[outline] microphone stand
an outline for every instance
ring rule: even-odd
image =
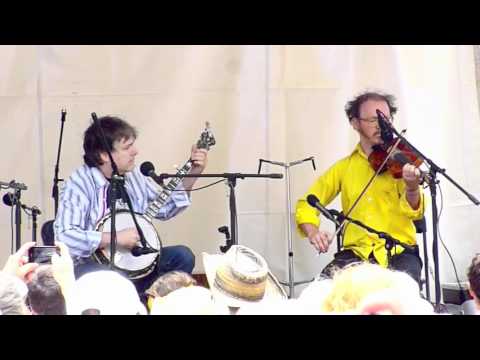
[[[15,206],[15,227],[16,247],[16,251],[18,251],[21,246],[21,231],[22,213],[21,215],[22,204],[20,199],[21,197],[21,190],[17,188],[14,193],[9,193],[10,195],[11,206]]]
[[[59,164],[61,148],[62,141],[63,135],[63,131],[66,115],[66,110],[62,109],[61,114],[61,125],[59,143],[58,147],[57,158],[55,168],[54,178],[53,181],[52,196],[54,199],[54,204],[55,218],[58,210],[58,201],[59,197],[58,188],[58,182],[63,181],[63,179],[59,179],[58,177],[59,169]]]
[[[16,251],[18,251],[21,246],[21,199],[20,201],[21,195],[21,190],[16,188],[14,197],[15,201],[15,214],[16,234]]]
[[[238,245],[238,232],[237,213],[236,206],[235,187],[238,179],[253,178],[273,178],[280,179],[284,176],[281,174],[253,174],[231,173],[209,174],[169,174],[163,173],[158,176],[152,177],[159,185],[162,185],[164,179],[171,178],[183,178],[187,177],[198,178],[224,178],[227,180],[227,184],[230,190],[230,197],[229,202],[230,214],[231,242],[226,246],[221,248],[222,252],[226,252],[233,245]]]
[[[446,169],[442,169],[422,153],[400,134],[397,131],[388,121],[382,120],[385,121],[394,133],[419,156],[429,165],[429,177],[428,182],[432,200],[432,228],[433,234],[432,251],[434,259],[435,271],[435,306],[438,308],[440,304],[440,296],[441,298],[440,289],[439,269],[438,252],[438,210],[436,202],[436,198],[437,192],[436,187],[439,182],[437,179],[437,174],[440,173],[464,194],[471,201],[476,205],[480,205],[480,201],[457,183],[449,176],[445,173]]]
[[[352,223],[368,231],[368,232],[376,234],[377,236],[385,241],[385,247],[387,251],[388,261],[388,266],[390,267],[392,255],[391,252],[392,248],[397,245],[401,246],[412,251],[415,251],[415,247],[406,244],[401,242],[397,239],[391,236],[390,234],[376,230],[368,226],[357,220],[351,218],[333,209],[329,209],[328,212],[337,218],[337,222],[343,224],[346,222]]]
[[[29,210],[31,210],[32,221],[33,225],[32,226],[32,241],[36,243],[37,241],[37,216],[41,214],[40,210],[38,208],[34,207],[33,207]]]
[[[13,180],[9,183],[0,182],[0,187],[10,188],[15,190],[15,193],[11,195],[11,202],[13,207],[15,204],[15,208],[16,240],[16,251],[18,251],[21,246],[21,211],[22,207],[21,200],[21,190],[27,190],[27,186],[22,183],[17,183]]]
[[[27,214],[28,215],[32,217],[32,242],[37,242],[37,215],[41,215],[41,211],[35,206],[29,207],[24,204],[21,204],[22,209],[24,209]]]
[[[289,274],[289,279],[288,283],[280,282],[283,285],[288,285],[289,289],[289,298],[293,298],[295,296],[294,291],[295,291],[294,286],[306,283],[313,281],[311,280],[302,281],[296,282],[294,280],[294,272],[293,249],[292,237],[291,224],[291,216],[292,212],[291,205],[291,200],[290,179],[289,168],[307,161],[311,161],[314,171],[316,170],[315,164],[313,155],[308,158],[287,163],[272,161],[263,159],[259,159],[258,175],[260,173],[263,162],[283,167],[285,169],[286,187],[286,191],[287,197],[286,201],[287,211],[286,228],[288,244],[288,252]]]

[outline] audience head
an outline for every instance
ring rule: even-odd
[[[479,310],[480,310],[480,254],[478,254],[473,258],[468,270],[467,276],[469,283],[469,291],[471,295],[475,301]]]
[[[146,310],[141,302],[135,287],[132,282],[123,276],[116,272],[110,271],[96,271],[81,276],[74,284],[67,302],[67,313],[75,315],[142,315],[146,314]]]
[[[263,257],[251,249],[241,245],[233,245],[225,254],[219,255],[211,255],[203,253],[203,262],[208,282],[214,298],[215,302],[228,306],[233,313],[241,307],[246,305],[257,304],[279,300],[288,298],[278,281],[269,270],[266,262]]]
[[[322,310],[328,313],[376,314],[433,314],[433,307],[427,302],[421,299],[417,283],[408,274],[384,268],[379,265],[367,263],[362,263],[349,266],[337,272],[334,276],[331,290],[323,302]]]
[[[66,315],[66,306],[64,297],[61,290],[60,286],[53,276],[51,265],[42,265],[34,271],[33,275],[29,283],[27,284],[28,288],[28,299],[32,313],[40,315]]]
[[[219,314],[228,315],[228,309],[224,306],[215,303],[211,293],[208,289],[200,286],[190,286],[188,287],[182,287],[175,290],[162,297],[158,297],[154,298],[151,310],[151,315],[215,315]]]
[[[298,298],[299,301],[306,310],[310,313],[315,314],[322,313],[322,305],[325,299],[328,295],[332,289],[333,284],[333,280],[329,278],[318,278],[311,282],[300,294]]]
[[[4,315],[28,315],[29,311],[25,301],[26,299],[28,290],[24,282],[23,282],[16,276],[4,272],[0,272],[0,312]]]
[[[159,276],[155,282],[145,292],[148,297],[148,306],[151,311],[153,299],[159,297],[164,297],[170,293],[178,289],[185,287],[193,286],[197,285],[196,280],[189,274],[185,272],[181,271],[172,271]]]
[[[298,299],[273,299],[275,300],[263,301],[265,302],[247,304],[243,305],[236,313],[236,315],[300,315],[319,314],[314,312],[304,303]]]

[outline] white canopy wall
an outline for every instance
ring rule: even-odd
[[[350,127],[343,111],[344,104],[363,89],[380,89],[397,95],[399,109],[396,122],[397,128],[406,128],[409,140],[447,170],[448,174],[476,196],[480,198],[480,172],[476,166],[480,155],[480,125],[476,90],[473,46],[181,46],[0,46],[0,98],[3,159],[0,163],[0,181],[22,181],[30,188],[21,195],[26,205],[37,205],[43,210],[39,225],[53,217],[54,209],[51,196],[62,108],[67,110],[60,166],[60,178],[66,178],[82,161],[82,134],[91,121],[90,113],[119,115],[138,128],[139,164],[147,159],[154,163],[158,172],[175,172],[173,165],[182,165],[188,158],[190,146],[196,141],[207,120],[211,123],[218,143],[210,151],[207,172],[256,172],[259,158],[289,162],[315,155],[317,172],[307,163],[290,168],[293,206],[316,177],[338,159],[348,154],[357,142],[357,135]],[[275,274],[282,280],[288,279],[287,239],[285,230],[286,206],[285,180],[239,179],[236,190],[239,225],[239,243],[254,248],[265,256]],[[196,273],[202,273],[201,251],[216,252],[225,239],[216,229],[229,223],[228,188],[221,184],[194,193],[192,207],[172,221],[156,223],[164,245],[181,244],[189,245],[197,256]],[[461,281],[465,279],[465,271],[473,254],[479,251],[479,236],[475,228],[480,210],[445,179],[440,176],[444,202],[440,226],[443,241],[453,255]],[[311,279],[331,260],[335,249],[318,257],[307,242],[293,233],[295,280]],[[0,209],[0,263],[4,262],[11,249],[10,208],[2,205]],[[450,260],[440,244],[441,283],[453,283],[455,278]],[[22,242],[31,240],[31,225],[23,215]],[[429,248],[432,240],[430,207],[427,213]],[[281,167],[264,165],[264,172],[284,172]],[[201,179],[196,186],[206,185],[213,180]],[[332,225],[323,220],[322,227],[333,230]],[[330,206],[338,207],[338,199]]]

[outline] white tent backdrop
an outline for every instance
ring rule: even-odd
[[[207,172],[256,172],[259,158],[288,162],[315,155],[317,172],[308,163],[291,168],[292,206],[319,174],[338,159],[348,154],[357,142],[357,135],[350,127],[343,111],[344,104],[363,89],[379,89],[396,94],[398,102],[397,128],[408,128],[407,138],[446,170],[450,176],[476,196],[480,198],[480,172],[476,166],[480,159],[480,126],[475,78],[474,46],[234,46],[0,46],[0,129],[3,135],[1,150],[4,155],[0,164],[0,180],[5,182],[14,179],[29,186],[22,196],[24,203],[42,208],[39,226],[53,216],[54,208],[51,196],[62,108],[67,109],[59,176],[65,179],[82,161],[82,134],[91,121],[90,113],[119,115],[138,128],[139,163],[149,159],[156,165],[157,172],[173,172],[175,163],[180,166],[187,160],[190,147],[197,139],[206,121],[211,122],[218,144],[210,150]],[[288,265],[286,227],[286,193],[284,180],[240,179],[236,187],[239,229],[239,243],[254,248],[265,256],[275,274],[282,280],[288,279]],[[221,184],[193,193],[193,206],[174,220],[156,223],[164,245],[183,244],[189,245],[197,256],[196,273],[203,272],[200,255],[202,251],[216,253],[225,240],[216,228],[229,224],[228,188]],[[480,210],[444,178],[440,176],[444,202],[440,225],[442,239],[454,258],[460,279],[465,280],[465,271],[474,253],[479,252],[479,236],[475,229]],[[314,277],[333,256],[334,248],[327,255],[317,256],[309,244],[294,232],[295,281]],[[4,263],[11,250],[11,207],[0,205],[0,262]],[[441,283],[454,283],[455,277],[450,260],[440,243]],[[31,222],[23,215],[22,242],[31,240]],[[427,213],[429,248],[432,240],[430,207]],[[282,168],[265,165],[264,172],[283,172]],[[201,179],[196,186],[206,185],[213,180]],[[323,220],[322,228],[333,229],[332,225]],[[338,199],[330,206],[338,208]]]

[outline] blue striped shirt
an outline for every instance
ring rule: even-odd
[[[109,182],[98,168],[84,165],[74,171],[70,177],[65,183],[60,196],[58,210],[54,225],[56,240],[65,243],[68,247],[73,260],[83,257],[90,257],[100,244],[102,233],[94,230],[98,223],[109,211],[106,201],[107,190]],[[156,199],[161,190],[153,181],[141,174],[138,166],[125,175],[125,188],[131,200],[134,212],[144,213],[150,202]],[[186,191],[174,191],[155,218],[166,220],[175,216],[190,205],[190,200]],[[176,190],[183,190],[183,185],[180,183]]]

